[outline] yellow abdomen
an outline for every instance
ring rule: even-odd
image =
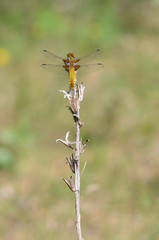
[[[72,66],[69,70],[69,85],[72,91],[73,87],[74,89],[75,81],[75,71],[73,67]]]

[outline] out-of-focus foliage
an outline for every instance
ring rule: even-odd
[[[105,67],[102,71],[86,72],[77,75],[78,82],[83,82],[86,86],[85,97],[81,107],[81,118],[86,124],[81,130],[83,140],[90,138],[89,146],[81,157],[81,166],[87,160],[87,166],[82,177],[81,188],[81,199],[82,225],[85,239],[107,239],[112,240],[133,239],[157,240],[159,235],[159,199],[158,195],[159,181],[159,109],[158,105],[159,101],[159,0],[121,0],[115,1],[107,0],[69,1],[59,0],[34,1],[6,0],[0,2],[0,153],[0,239],[6,240],[11,239],[17,240],[26,239],[75,239],[74,220],[74,201],[73,196],[60,179],[71,175],[65,163],[64,156],[68,157],[72,153],[54,141],[58,138],[64,138],[66,131],[71,130],[70,139],[74,139],[75,131],[71,116],[66,107],[68,103],[58,91],[62,89],[68,90],[68,82],[67,75],[53,74],[42,70],[39,64],[50,62],[41,55],[41,49],[47,49],[57,54],[65,57],[68,51],[73,51],[77,56],[88,53],[98,48],[103,49],[103,55],[93,61],[102,61]]]

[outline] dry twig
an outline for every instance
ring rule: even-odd
[[[81,174],[80,171],[80,154],[84,152],[84,148],[89,140],[87,140],[82,143],[81,144],[80,137],[80,129],[84,124],[80,119],[80,104],[83,99],[84,91],[85,87],[82,82],[82,84],[76,86],[74,90],[74,91],[67,92],[63,90],[60,90],[60,92],[64,93],[64,98],[68,99],[70,103],[70,106],[67,106],[71,113],[74,121],[76,124],[76,140],[75,142],[71,142],[68,140],[70,131],[66,133],[66,135],[65,140],[59,139],[56,140],[56,142],[60,142],[62,143],[69,148],[70,148],[74,151],[73,152],[69,158],[66,157],[66,162],[69,166],[71,170],[74,174],[74,183],[72,175],[69,179],[70,180],[63,179],[66,184],[69,188],[75,195],[75,209],[76,219],[75,219],[78,238],[78,240],[83,240],[81,231],[81,227],[80,206],[80,178],[85,168],[86,164],[86,162],[84,165]],[[75,144],[75,148],[71,145]]]

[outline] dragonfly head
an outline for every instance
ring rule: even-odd
[[[74,54],[75,53],[69,53],[68,52],[67,57],[69,60],[74,60],[75,59]]]

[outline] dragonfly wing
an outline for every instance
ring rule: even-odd
[[[90,53],[79,58],[80,59],[80,63],[89,62],[96,60],[96,57],[100,55],[102,52],[102,50],[100,49],[96,49],[96,50]]]
[[[85,71],[88,72],[92,73],[96,71],[100,70],[105,66],[101,63],[94,63],[92,64],[86,64],[80,65],[79,71],[81,72],[84,72],[82,71],[86,72]],[[80,70],[81,68],[81,71]]]
[[[63,65],[48,64],[42,64],[41,67],[45,70],[46,70],[50,72],[56,73],[57,72],[61,72],[59,71],[64,72],[65,68],[64,70]]]
[[[82,67],[96,67],[94,66],[101,67],[105,66],[101,63],[94,63],[90,64],[83,64],[79,66]]]
[[[55,62],[56,61],[57,62],[58,61],[62,61],[63,63],[63,58],[52,53],[46,50],[42,50],[41,52],[49,59]]]

